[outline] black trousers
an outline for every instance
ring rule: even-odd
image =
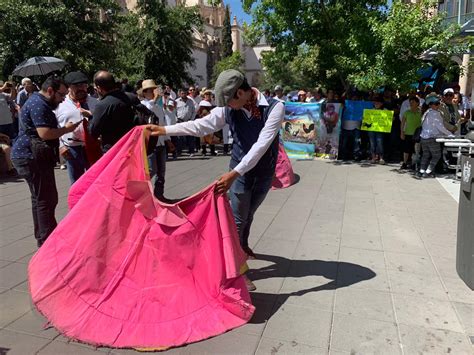
[[[58,224],[55,218],[55,209],[58,203],[58,194],[56,186],[54,171],[54,166],[49,162],[44,162],[31,159],[14,159],[12,162],[18,173],[22,177],[27,181],[31,195],[33,222],[34,220],[34,235],[37,241],[38,247],[42,245]]]

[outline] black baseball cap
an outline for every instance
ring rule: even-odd
[[[72,85],[77,84],[88,83],[89,81],[88,77],[83,73],[79,71],[74,71],[76,72],[71,72],[65,75],[64,80],[67,85]]]

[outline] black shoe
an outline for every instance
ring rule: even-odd
[[[425,178],[435,178],[435,174],[431,172],[432,173],[426,173],[426,172],[422,174],[422,177]]]
[[[400,168],[401,170],[405,170],[409,168],[408,167],[406,163],[403,163]]]

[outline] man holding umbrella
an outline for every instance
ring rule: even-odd
[[[81,121],[75,123],[67,122],[64,127],[58,128],[58,122],[53,111],[64,99],[68,92],[66,85],[61,78],[53,77],[48,77],[42,85],[40,92],[33,93],[22,108],[20,115],[20,132],[13,145],[11,158],[14,166],[20,176],[24,177],[28,184],[31,193],[32,209],[34,225],[34,234],[39,248],[43,244],[57,225],[55,217],[55,208],[58,202],[58,195],[55,181],[54,168],[57,161],[56,150],[59,145],[59,138],[65,134],[73,131],[80,125]]]

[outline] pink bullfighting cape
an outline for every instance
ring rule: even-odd
[[[153,197],[145,156],[145,133],[142,127],[137,127],[125,136],[83,176],[72,186],[69,195],[70,211],[31,260],[29,267],[29,280],[32,299],[39,311],[64,335],[87,343],[117,347],[140,347],[151,348],[177,346],[214,336],[246,323],[255,312],[239,268],[245,264],[246,256],[240,247],[232,214],[226,196],[214,194],[214,184],[175,204],[163,204]]]
[[[285,188],[290,186],[295,183],[295,178],[290,159],[287,154],[282,143],[279,143],[279,150],[277,162],[275,171],[275,175],[272,182],[272,189],[278,189]]]

